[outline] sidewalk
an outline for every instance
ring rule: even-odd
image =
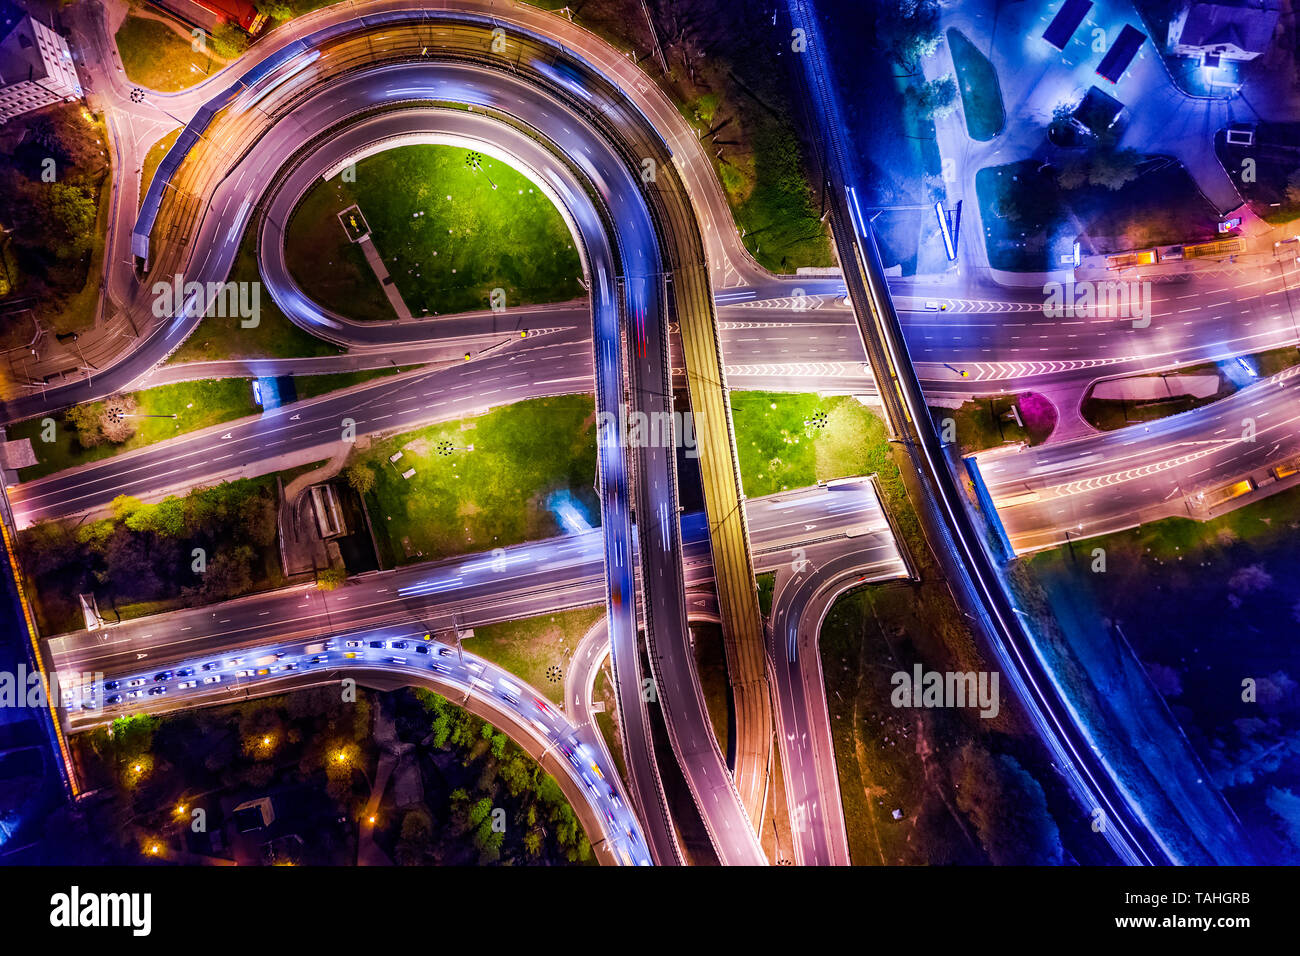
[[[410,321],[413,316],[391,277],[369,234],[361,238],[358,242],[369,265],[377,278],[399,321]]]

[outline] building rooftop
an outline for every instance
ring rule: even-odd
[[[12,4],[0,3],[0,51],[0,86],[7,86],[17,82],[40,79],[47,75],[47,69],[35,36],[33,25],[26,13]]]
[[[1204,2],[1193,0],[1188,10],[1187,17],[1178,41],[1182,45],[1194,47],[1210,47],[1231,45],[1247,52],[1263,52],[1271,40],[1279,18],[1276,0],[1246,0],[1240,3],[1218,2]]]
[[[1090,88],[1082,101],[1072,114],[1073,118],[1081,125],[1093,133],[1098,135],[1111,128],[1124,109],[1124,104],[1095,85]]]

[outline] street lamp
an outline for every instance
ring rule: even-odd
[[[493,190],[498,188],[497,184],[483,171],[482,164],[482,155],[476,151],[470,151],[466,156],[466,166],[475,172],[483,172],[486,179],[487,178]]]

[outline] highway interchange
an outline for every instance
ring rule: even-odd
[[[491,9],[507,30],[510,70],[497,69],[486,52],[473,62],[410,57],[403,43],[483,48],[489,30],[475,3],[453,3],[444,14],[380,2],[358,6],[391,16],[382,26],[330,8],[294,22],[219,76],[183,94],[132,103],[122,77],[106,70],[96,84],[130,122],[160,108],[185,118],[242,72],[322,29],[336,31],[321,57],[241,111],[237,104],[219,121],[251,136],[241,154],[198,146],[182,180],[206,209],[186,241],[148,254],[199,282],[225,278],[256,204],[270,204],[259,252],[263,281],[290,319],[349,350],[337,358],[277,361],[260,372],[422,364],[421,368],[8,488],[17,524],[100,511],[119,493],[152,499],[225,478],[262,474],[331,456],[345,416],[364,432],[394,433],[528,398],[594,391],[599,409],[667,410],[673,384],[685,386],[687,358],[673,349],[683,318],[664,290],[664,228],[629,167],[627,148],[586,112],[597,86],[657,132],[695,213],[714,300],[718,359],[729,387],[853,394],[897,412],[875,386],[866,316],[883,314],[884,277],[842,278],[770,276],[743,249],[709,162],[675,108],[625,58],[568,24],[529,8]],[[513,723],[535,753],[579,737],[600,759],[607,785],[594,787],[572,761],[562,761],[565,792],[606,835],[611,860],[682,862],[656,761],[677,759],[721,863],[764,863],[758,839],[767,771],[760,746],[745,747],[730,772],[710,725],[689,645],[690,596],[713,577],[707,522],[679,521],[673,449],[625,450],[617,435],[599,445],[602,531],[509,549],[504,579],[482,556],[370,575],[331,595],[297,588],[49,640],[58,669],[97,670],[124,681],[162,667],[197,666],[240,649],[303,665],[297,677],[269,672],[258,694],[348,669],[412,671],[414,657],[368,646],[381,633],[435,633],[605,601],[613,657],[630,788],[620,796],[612,764],[581,705],[562,715],[501,696],[501,676],[470,673],[484,661],[458,653],[452,673],[421,667],[418,675]],[[897,279],[887,282],[909,355],[926,395],[951,398],[1034,388],[1059,403],[1064,440],[1021,452],[982,455],[981,468],[1017,552],[1194,510],[1203,491],[1268,468],[1300,451],[1291,375],[1275,376],[1210,407],[1138,428],[1097,434],[1073,419],[1088,386],[1102,376],[1162,369],[1296,342],[1290,301],[1295,262],[1275,257],[1157,284],[1149,329],[1120,318],[1063,321],[1042,316],[1042,289]],[[409,140],[466,144],[512,161],[546,188],[580,242],[591,301],[564,306],[479,313],[396,324],[352,322],[311,302],[287,275],[280,226],[310,183],[375,148]],[[816,645],[818,627],[835,594],[854,583],[908,574],[868,484],[779,502],[751,501],[743,510],[753,567],[778,571],[774,608],[765,640],[775,730],[801,863],[848,863]],[[199,308],[148,327],[117,362],[79,383],[38,390],[4,404],[10,422],[132,387],[214,374],[211,368],[158,365],[198,325]],[[145,284],[130,269],[136,192],[117,179],[107,286],[112,300],[148,325]],[[644,655],[661,699],[673,754],[656,754],[642,695]],[[207,684],[180,691],[171,680],[166,694],[118,706],[157,709],[224,699]],[[361,70],[350,37],[369,33],[388,47]],[[792,549],[806,544],[812,571],[787,572]],[[561,49],[579,52],[581,68],[556,73]],[[1255,441],[1236,436],[1246,415],[1259,421]],[[358,663],[338,657],[353,638],[364,643]],[[75,715],[72,730],[101,718]]]

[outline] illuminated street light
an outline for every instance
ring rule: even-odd
[[[470,151],[465,158],[466,166],[475,172],[483,172],[491,185],[492,190],[496,190],[499,186],[482,170],[482,155],[476,151]]]

